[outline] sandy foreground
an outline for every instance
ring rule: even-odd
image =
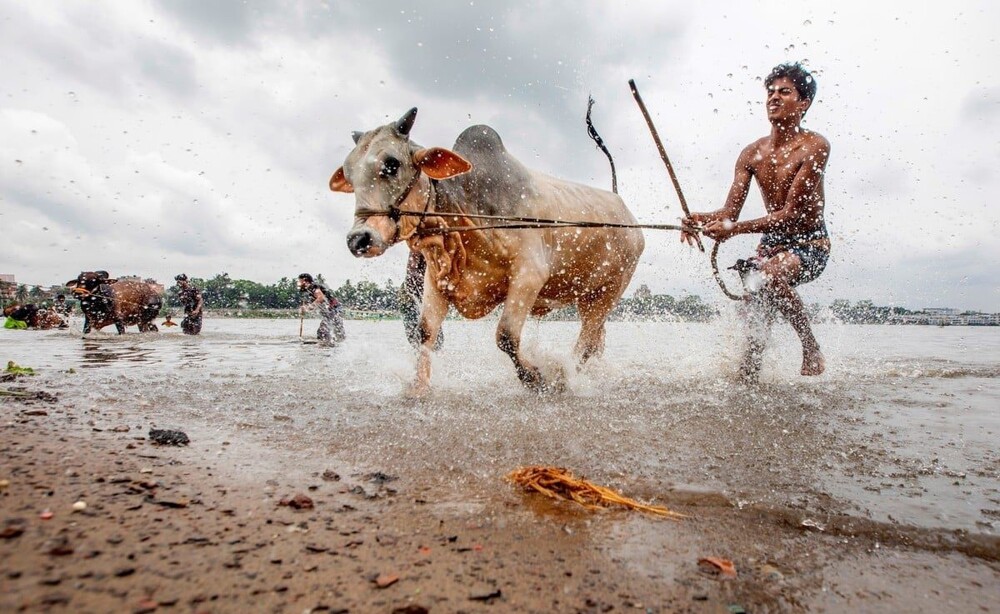
[[[629,511],[590,511],[510,487],[501,498],[480,498],[475,493],[440,492],[418,473],[387,475],[378,467],[341,467],[260,441],[251,434],[220,441],[205,424],[186,427],[189,446],[154,445],[141,413],[77,409],[22,379],[13,383],[29,395],[0,398],[0,611],[147,612],[681,612],[858,611],[873,612],[996,611],[1000,602],[1000,538],[879,523],[835,514],[806,516],[803,510],[740,506],[716,493],[666,492],[660,501],[691,518],[676,522]],[[705,556],[732,560],[737,576],[728,578],[697,562]],[[248,470],[246,460],[259,459],[260,471]]]

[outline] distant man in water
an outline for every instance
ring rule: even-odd
[[[198,335],[201,331],[203,320],[203,299],[201,291],[191,283],[186,275],[182,273],[174,277],[179,289],[179,299],[185,311],[185,316],[181,323],[182,330],[185,334],[192,335]]]
[[[749,302],[760,311],[764,331],[748,333],[748,345],[740,370],[741,377],[753,381],[757,378],[768,333],[778,311],[786,318],[799,336],[803,348],[802,375],[819,375],[825,370],[825,361],[811,327],[802,301],[794,287],[814,280],[824,271],[830,251],[830,241],[824,218],[824,176],[831,145],[823,136],[800,127],[802,120],[814,100],[817,87],[815,80],[799,63],[777,65],[765,79],[767,116],[771,124],[770,134],[748,145],[737,159],[734,179],[724,207],[714,212],[692,214],[684,223],[703,227],[704,234],[719,242],[735,235],[764,233],[754,257],[746,261],[749,268],[758,270],[762,277],[762,286],[753,293]],[[756,219],[737,221],[747,197],[752,179],[756,179],[768,214]],[[694,236],[683,232],[680,240],[693,244]]]
[[[73,305],[68,303],[64,294],[58,294],[56,297],[52,307],[53,311],[60,316],[64,318],[68,317],[72,311]]]
[[[332,344],[342,342],[346,337],[340,303],[334,294],[324,286],[314,281],[312,276],[307,273],[301,273],[297,279],[297,285],[302,298],[301,313],[311,310],[317,310],[321,317],[321,322],[317,330],[317,338],[322,342]]]

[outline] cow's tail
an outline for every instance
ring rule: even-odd
[[[592,139],[608,158],[610,164],[612,175],[612,191],[617,195],[617,182],[615,165],[612,156],[594,126],[591,117],[592,108],[595,102],[592,97],[588,97],[588,105],[586,117],[586,122],[589,136]]]

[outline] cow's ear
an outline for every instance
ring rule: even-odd
[[[329,182],[329,186],[331,190],[336,192],[353,193],[354,189],[350,182],[346,179],[342,166],[333,173]]]
[[[109,284],[115,284],[119,282],[120,281],[116,278],[110,279],[111,278],[104,280],[104,283]]]
[[[74,279],[67,281],[64,285],[68,288],[74,288],[78,287],[78,279],[74,278]]]
[[[471,163],[452,151],[442,148],[434,147],[416,150],[413,155],[414,162],[425,174],[434,179],[446,179],[469,172],[472,168]]]

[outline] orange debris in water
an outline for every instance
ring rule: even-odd
[[[530,466],[520,468],[507,475],[508,480],[523,487],[527,490],[533,490],[552,498],[573,501],[589,509],[616,505],[674,519],[686,518],[687,516],[659,506],[646,505],[621,495],[609,489],[575,477],[565,468],[541,466]]]

